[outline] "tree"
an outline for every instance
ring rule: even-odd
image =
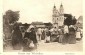
[[[19,20],[19,11],[15,11],[10,10],[6,11],[6,15],[5,15],[9,22],[9,23],[13,23]]]
[[[14,23],[19,20],[19,11],[15,11],[10,10],[6,11],[5,15],[3,15],[3,24],[7,26],[9,26],[9,25]]]
[[[6,11],[6,12],[3,16],[3,31],[7,38],[9,38],[10,35],[12,31],[13,25],[9,25],[11,24],[15,24],[14,23],[19,20],[19,11],[15,11],[10,10]]]
[[[70,14],[65,14],[63,15],[67,18],[64,20],[64,25],[69,25],[67,26],[74,25],[76,24],[76,18],[74,17]]]

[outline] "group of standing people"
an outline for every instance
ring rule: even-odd
[[[77,39],[79,41],[82,37],[81,38],[81,33],[80,28],[76,27],[78,28],[76,28],[72,25],[69,26],[65,25],[61,28],[57,28],[55,27],[50,29],[48,28],[39,28],[37,29],[33,26],[32,25],[30,26],[29,27],[27,30],[21,31],[19,25],[17,24],[15,24],[12,34],[12,45],[14,49],[18,48],[19,50],[21,46],[22,47],[26,50],[26,49],[29,50],[36,49],[37,47],[37,43],[42,40],[46,41],[45,42],[45,43],[54,42],[58,42],[64,44],[68,43],[71,44],[75,44],[76,42]]]
[[[76,41],[78,41],[82,39],[82,33],[81,33],[81,29],[79,27],[75,27],[75,26],[71,25],[70,26],[64,25],[62,28],[59,28],[56,30],[56,33],[51,35],[51,37],[56,36],[57,37],[57,40],[59,43],[66,44],[66,43],[69,43],[69,44],[75,44],[76,43]],[[56,34],[56,33],[58,33]],[[52,32],[53,32],[53,31]]]
[[[43,36],[46,43],[53,42],[58,42],[64,44],[68,43],[71,44],[75,44],[77,40],[78,41],[82,39],[82,32],[80,28],[73,25],[67,26],[68,25],[64,25],[64,26],[60,28],[59,27],[55,28],[57,27],[50,28],[52,29],[47,28],[43,29],[39,28],[38,30],[39,31],[35,33],[37,33],[37,37],[39,37],[36,39],[39,39],[39,42],[42,38]],[[44,31],[44,35],[43,33]]]

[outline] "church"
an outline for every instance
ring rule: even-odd
[[[61,4],[59,10],[57,10],[55,4],[53,8],[53,12],[52,19],[53,27],[58,27],[63,26],[64,20],[65,19],[64,14],[64,9],[62,3]]]

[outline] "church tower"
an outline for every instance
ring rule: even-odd
[[[52,20],[54,24],[56,21],[56,8],[55,3],[53,9],[53,13],[52,17],[53,19]]]
[[[57,9],[56,8],[55,4],[54,3],[53,12],[52,18],[53,26],[55,27],[59,26],[58,25],[59,13]]]
[[[64,9],[62,3],[61,3],[59,11],[60,15],[58,16],[60,16],[58,24],[60,26],[62,26],[64,22]]]
[[[53,9],[53,13],[52,17],[53,27],[57,27],[55,28],[60,27],[64,25],[64,9],[62,3],[61,4],[58,12],[58,10],[57,10],[55,5],[54,3]]]

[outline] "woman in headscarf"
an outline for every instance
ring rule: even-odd
[[[73,25],[70,25],[69,28],[69,39],[68,40],[69,44],[75,44],[76,43],[76,39],[75,30]]]
[[[66,24],[64,27],[64,34],[65,34],[69,33],[68,26]]]
[[[64,33],[63,37],[64,35],[62,42],[62,44],[64,44],[68,43],[68,36],[69,38],[68,33],[69,33],[68,26],[66,24],[64,27]]]
[[[23,51],[28,51],[29,49],[29,47],[28,47],[31,42],[30,38],[29,40],[30,30],[30,26],[25,32],[23,40]]]
[[[29,40],[30,38],[32,40],[34,44],[37,43],[36,35],[35,28],[36,27],[32,27],[30,30]]]
[[[31,51],[32,49],[36,49],[37,47],[37,42],[35,29],[32,25],[32,27],[29,27],[27,31],[27,33],[26,33],[24,38],[26,38],[25,42],[27,40],[26,44],[28,44],[24,46],[28,48],[26,49]],[[32,42],[32,46],[35,46],[31,48],[32,47],[29,47]],[[27,45],[28,45],[28,46],[27,47]]]

